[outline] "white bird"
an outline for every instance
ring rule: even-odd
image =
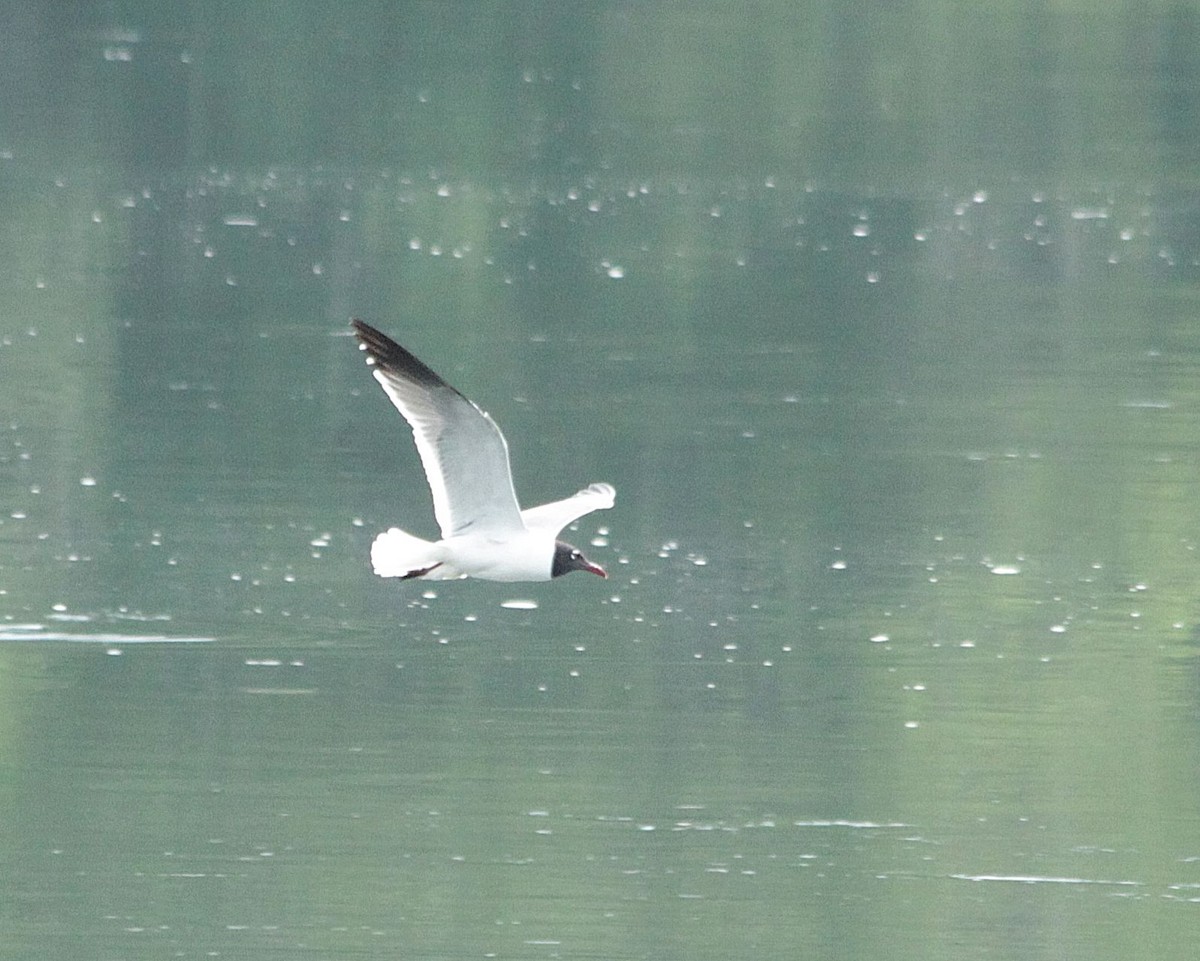
[[[556,538],[567,524],[593,511],[613,507],[616,489],[607,483],[595,483],[568,498],[521,511],[515,494],[505,438],[492,418],[413,355],[375,328],[355,318],[350,322],[378,382],[411,427],[431,492],[442,539],[433,543],[394,527],[378,535],[371,547],[373,571],[382,577],[440,580],[472,577],[500,581],[540,581],[581,569],[607,578],[606,570],[586,558],[580,550]]]

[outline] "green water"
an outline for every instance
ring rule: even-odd
[[[1190,5],[1113,8],[1000,4],[968,14],[953,4],[364,4],[255,4],[12,6],[0,44],[0,820],[0,955],[6,958],[628,958],[1159,959],[1191,957],[1200,910],[1197,576],[1200,535],[1200,209],[1195,188],[1200,109],[1199,11]],[[385,526],[435,534],[430,497],[407,429],[368,374],[346,324],[354,315],[385,329],[493,414],[509,436],[517,489],[528,506],[603,480],[618,488],[616,509],[588,516],[570,536],[612,574],[525,585],[380,581],[366,551]]]

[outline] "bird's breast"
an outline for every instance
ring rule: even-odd
[[[554,548],[554,537],[525,530],[508,535],[469,533],[442,541],[450,554],[448,563],[463,574],[476,578],[499,581],[533,581],[550,579]]]

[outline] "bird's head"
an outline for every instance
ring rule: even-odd
[[[556,578],[576,570],[585,571],[607,578],[607,574],[604,569],[588,560],[578,548],[561,541],[556,541],[552,564],[551,573],[552,578]]]

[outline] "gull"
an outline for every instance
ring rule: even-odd
[[[433,543],[394,527],[377,535],[371,547],[371,563],[377,576],[407,579],[447,580],[468,577],[507,582],[549,580],[576,570],[608,577],[603,568],[587,559],[579,549],[557,538],[566,525],[593,511],[614,506],[615,488],[608,483],[595,483],[564,499],[521,511],[514,491],[506,440],[492,418],[419,359],[378,330],[355,318],[350,323],[376,380],[410,426],[430,489],[441,539]]]

